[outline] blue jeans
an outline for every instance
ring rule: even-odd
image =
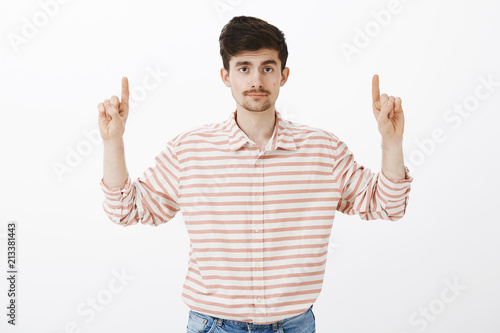
[[[187,327],[187,333],[245,333],[249,332],[256,333],[315,333],[315,317],[312,311],[313,305],[308,310],[298,315],[290,317],[274,323],[265,325],[249,323],[245,322],[230,320],[214,317],[191,310],[189,312],[189,317]]]

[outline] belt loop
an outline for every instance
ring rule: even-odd
[[[274,323],[272,323],[272,327],[273,331],[277,331],[277,324],[279,323],[276,322]]]
[[[223,323],[223,319],[221,318],[217,318],[217,324],[220,328],[221,327]]]

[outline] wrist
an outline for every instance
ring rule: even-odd
[[[390,146],[401,146],[403,141],[403,136],[401,135],[402,136],[397,135],[399,136],[383,137],[382,138],[382,145],[385,146],[389,147]]]
[[[120,138],[109,139],[103,140],[103,145],[107,147],[120,147],[124,145],[123,138],[124,137],[118,137]]]

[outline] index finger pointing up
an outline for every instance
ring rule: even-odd
[[[380,95],[379,82],[379,78],[377,74],[375,74],[372,79],[372,96],[373,104],[374,104],[380,101]]]
[[[122,80],[122,84],[121,99],[121,103],[126,103],[128,106],[129,98],[129,86],[127,77],[123,77]]]

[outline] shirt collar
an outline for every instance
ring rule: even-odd
[[[284,119],[280,113],[276,109],[275,114],[275,126],[273,134],[271,138],[271,150],[275,150],[279,147],[290,150],[296,150],[297,148],[294,142],[293,132],[288,121]],[[225,128],[227,132],[229,141],[230,151],[235,151],[244,146],[247,142],[251,142],[247,135],[240,129],[236,122],[237,111],[233,110],[226,122]]]

